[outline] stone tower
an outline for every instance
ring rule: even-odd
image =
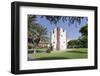
[[[65,30],[60,27],[58,27],[54,28],[51,32],[51,43],[53,47],[54,50],[59,50],[57,51],[62,50],[68,49],[67,48],[67,43],[66,34],[66,30]]]

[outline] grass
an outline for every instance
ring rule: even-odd
[[[59,52],[58,51],[53,51],[51,53],[46,53],[46,52],[44,52],[45,51],[45,49],[38,49],[38,51],[41,51],[40,53],[35,53],[35,54],[32,54],[32,58],[31,58],[32,60],[52,60],[52,59],[83,59],[83,58],[87,58],[88,56],[87,48],[67,49],[63,51],[59,51]],[[43,52],[42,52],[43,51]]]

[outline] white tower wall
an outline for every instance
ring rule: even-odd
[[[66,31],[64,29],[60,28],[59,29],[59,34],[57,34],[57,29],[56,27],[53,31],[52,29],[51,36],[51,43],[53,47],[54,50],[58,50],[57,49],[58,44],[57,46],[58,41],[56,40],[59,40],[59,50],[65,50],[67,47],[67,42],[66,35]],[[57,39],[58,36],[56,35],[59,35],[59,39]]]
[[[60,50],[65,50],[67,46],[65,45],[67,45],[66,32],[66,31],[61,28],[60,29]]]
[[[56,46],[57,42],[56,39],[57,33],[56,35],[57,32],[55,28],[51,33],[51,43],[52,45],[54,50],[56,50]]]

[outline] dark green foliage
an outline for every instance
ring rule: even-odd
[[[82,47],[87,47],[88,41],[87,37],[85,36],[84,36],[80,39],[79,40]]]
[[[87,36],[88,34],[88,29],[87,31],[88,27],[88,26],[87,23],[85,27],[84,25],[80,30],[79,32],[83,35],[81,36]]]
[[[80,30],[80,32],[82,35],[79,39],[81,43],[83,46],[83,47],[87,47],[88,45],[87,46],[88,42],[88,26],[87,23],[85,27],[84,25]]]
[[[80,35],[79,39],[75,40],[70,40],[68,43],[68,48],[81,48],[79,47],[83,48],[87,48],[88,46],[88,25],[87,24],[81,28],[79,32],[81,33],[81,37]]]
[[[80,45],[80,41],[78,40],[70,40],[68,43],[68,48],[77,48],[82,47]]]

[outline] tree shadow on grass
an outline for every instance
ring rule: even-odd
[[[37,60],[52,60],[65,59],[69,59],[71,58],[63,57],[44,57],[40,58],[28,59],[28,61]]]
[[[75,53],[80,53],[87,54],[87,50],[86,52],[80,51],[68,51],[66,52]]]

